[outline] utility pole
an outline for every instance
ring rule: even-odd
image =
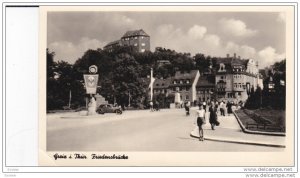
[[[69,106],[67,107],[71,108],[71,100],[72,96],[71,89],[69,91]]]
[[[128,106],[130,107],[130,100],[131,96],[130,95],[130,90],[128,95],[129,99],[129,102]]]

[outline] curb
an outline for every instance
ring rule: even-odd
[[[254,142],[244,141],[234,140],[222,139],[216,138],[204,137],[205,140],[215,141],[222,142],[231,143],[244,144],[251,145],[266,146],[273,147],[284,148],[287,146],[283,145],[268,143],[264,143]],[[192,131],[190,134],[191,137],[195,138],[199,138],[199,136],[195,136]]]
[[[274,136],[286,136],[286,134],[285,133],[277,132],[271,132],[255,131],[249,130],[245,128],[245,127],[235,112],[233,110],[233,113],[238,122],[238,124],[239,124],[241,128],[244,133],[253,134],[267,135]]]

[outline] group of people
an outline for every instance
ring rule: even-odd
[[[204,136],[202,125],[205,124],[206,124],[206,113],[207,107],[205,102],[201,103],[200,102],[199,109],[196,113],[196,122],[199,129],[199,139],[200,141],[204,141]],[[209,115],[209,121],[212,130],[215,130],[215,126],[219,126],[220,124],[219,120],[218,122],[218,117],[217,112],[218,106],[216,103],[212,102],[209,105],[208,109]]]
[[[200,141],[204,141],[204,137],[203,128],[202,129],[203,124],[206,124],[206,115],[207,109],[208,107],[209,117],[209,121],[212,130],[215,130],[215,127],[220,125],[220,121],[219,123],[218,118],[219,112],[221,116],[225,116],[225,112],[227,107],[227,114],[229,115],[233,113],[232,110],[233,103],[228,101],[226,105],[224,101],[220,101],[222,102],[209,102],[209,104],[207,107],[206,102],[204,102],[199,104],[199,108],[196,113],[196,121],[199,131],[199,139]]]
[[[159,106],[159,102],[157,100],[153,103],[151,100],[149,104],[150,106],[150,111],[159,111],[160,110]]]

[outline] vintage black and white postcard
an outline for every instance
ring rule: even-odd
[[[40,6],[40,31],[39,126],[39,165],[54,166],[292,166],[294,162],[294,82],[294,10],[292,6],[244,5],[226,6],[216,5],[206,6],[199,4],[195,6],[186,5],[142,6]]]

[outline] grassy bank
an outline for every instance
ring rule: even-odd
[[[285,132],[285,111],[283,110],[276,110],[269,108],[262,108],[264,109],[259,109],[253,110],[245,109],[237,110],[236,113],[243,124],[246,128],[246,129],[255,131],[274,132]]]

